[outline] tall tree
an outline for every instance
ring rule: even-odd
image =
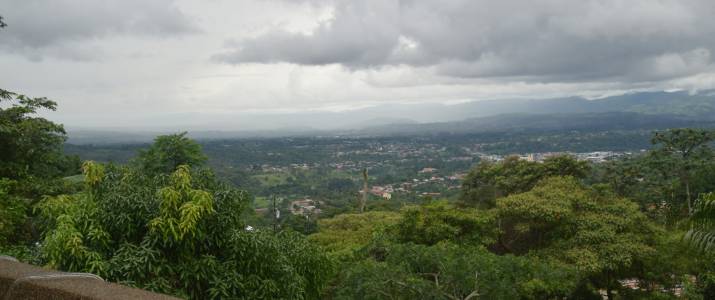
[[[563,155],[548,158],[542,163],[522,160],[515,156],[510,156],[499,162],[494,163],[487,161],[482,162],[470,171],[463,182],[460,201],[463,205],[490,208],[494,206],[497,198],[528,191],[538,182],[544,178],[552,176],[571,176],[582,179],[588,173],[589,167],[586,162],[576,160],[573,156]]]
[[[58,177],[76,174],[79,170],[79,158],[64,155],[62,149],[66,136],[63,126],[37,116],[39,110],[56,110],[56,103],[45,98],[32,98],[2,89],[0,89],[0,220],[0,247],[6,242],[12,244],[27,242],[36,234],[31,221],[31,206],[41,195],[62,193],[69,186]]]
[[[653,157],[663,160],[667,160],[671,159],[676,161],[668,165],[673,166],[673,171],[684,187],[686,198],[686,202],[689,216],[693,211],[691,189],[691,180],[694,172],[706,162],[710,160],[714,157],[712,148],[709,146],[715,138],[715,131],[703,129],[684,128],[680,129],[672,129],[662,132],[656,132],[652,139],[652,143],[657,147],[652,153]]]
[[[594,286],[606,289],[610,296],[612,290],[622,288],[617,280],[632,276],[642,261],[655,253],[655,244],[652,239],[657,230],[653,223],[639,209],[638,205],[626,199],[617,198],[606,190],[588,190],[572,177],[550,177],[540,182],[531,191],[502,198],[497,200],[498,223],[501,231],[498,242],[503,251],[520,255],[527,254],[549,259],[554,259],[577,267],[590,281]]]
[[[169,174],[173,172],[181,165],[187,165],[193,167],[201,166],[206,162],[207,158],[202,152],[200,145],[186,136],[186,132],[175,134],[158,136],[149,149],[140,151],[139,156],[134,162],[144,171],[150,174]]]
[[[45,227],[41,253],[47,264],[62,270],[97,273],[109,280],[150,290],[193,299],[317,299],[331,272],[331,262],[322,251],[310,243],[301,235],[295,233],[246,230],[242,214],[248,203],[248,194],[217,181],[210,171],[180,166],[169,176],[148,176],[139,170],[87,163],[85,167],[85,190],[78,194],[47,198],[38,207]]]
[[[0,178],[7,178],[15,180],[23,179],[30,177],[51,178],[62,172],[60,167],[63,161],[62,146],[67,137],[62,125],[56,124],[44,118],[36,116],[38,110],[44,109],[54,111],[57,105],[55,102],[43,97],[39,98],[33,98],[5,90],[0,89],[0,105],[4,102],[12,103],[7,107],[0,107]]]

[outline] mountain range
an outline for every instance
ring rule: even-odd
[[[499,100],[477,101],[451,105],[429,103],[417,104],[388,104],[353,110],[338,112],[317,111],[280,114],[254,114],[243,113],[227,116],[195,116],[182,118],[187,121],[171,125],[149,132],[134,130],[95,130],[77,129],[69,131],[70,143],[103,143],[137,141],[148,141],[157,134],[188,130],[194,138],[215,139],[245,137],[269,137],[303,135],[378,135],[456,133],[516,130],[608,130],[651,129],[691,126],[710,127],[715,121],[715,90],[708,90],[694,93],[684,91],[668,92],[639,92],[591,100],[580,97],[523,100]]]

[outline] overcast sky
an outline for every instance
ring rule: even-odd
[[[152,119],[270,112],[287,112],[311,110],[342,110],[386,103],[456,103],[470,100],[555,97],[577,95],[596,97],[634,90],[707,89],[715,87],[715,0],[521,0],[432,0],[333,0],[0,0],[0,14],[9,26],[0,31],[0,87],[34,96],[46,96],[59,102],[59,110],[50,117],[71,127],[92,127],[153,126]]]

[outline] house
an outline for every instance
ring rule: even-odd
[[[428,168],[424,168],[417,173],[423,174],[428,173],[433,173],[437,171],[439,169],[433,168],[426,167]]]
[[[303,215],[318,214],[322,211],[316,206],[324,203],[321,201],[315,201],[307,198],[293,201],[292,200],[290,208],[292,214],[297,215]]]
[[[370,193],[376,196],[381,197],[387,200],[391,199],[391,195],[394,191],[394,190],[393,186],[389,185],[385,186],[373,186],[370,191]]]

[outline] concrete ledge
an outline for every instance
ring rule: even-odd
[[[150,300],[179,299],[173,297],[106,282],[97,276],[91,274],[58,272],[6,259],[0,259],[0,299],[19,299],[51,299],[62,300],[87,299]]]

